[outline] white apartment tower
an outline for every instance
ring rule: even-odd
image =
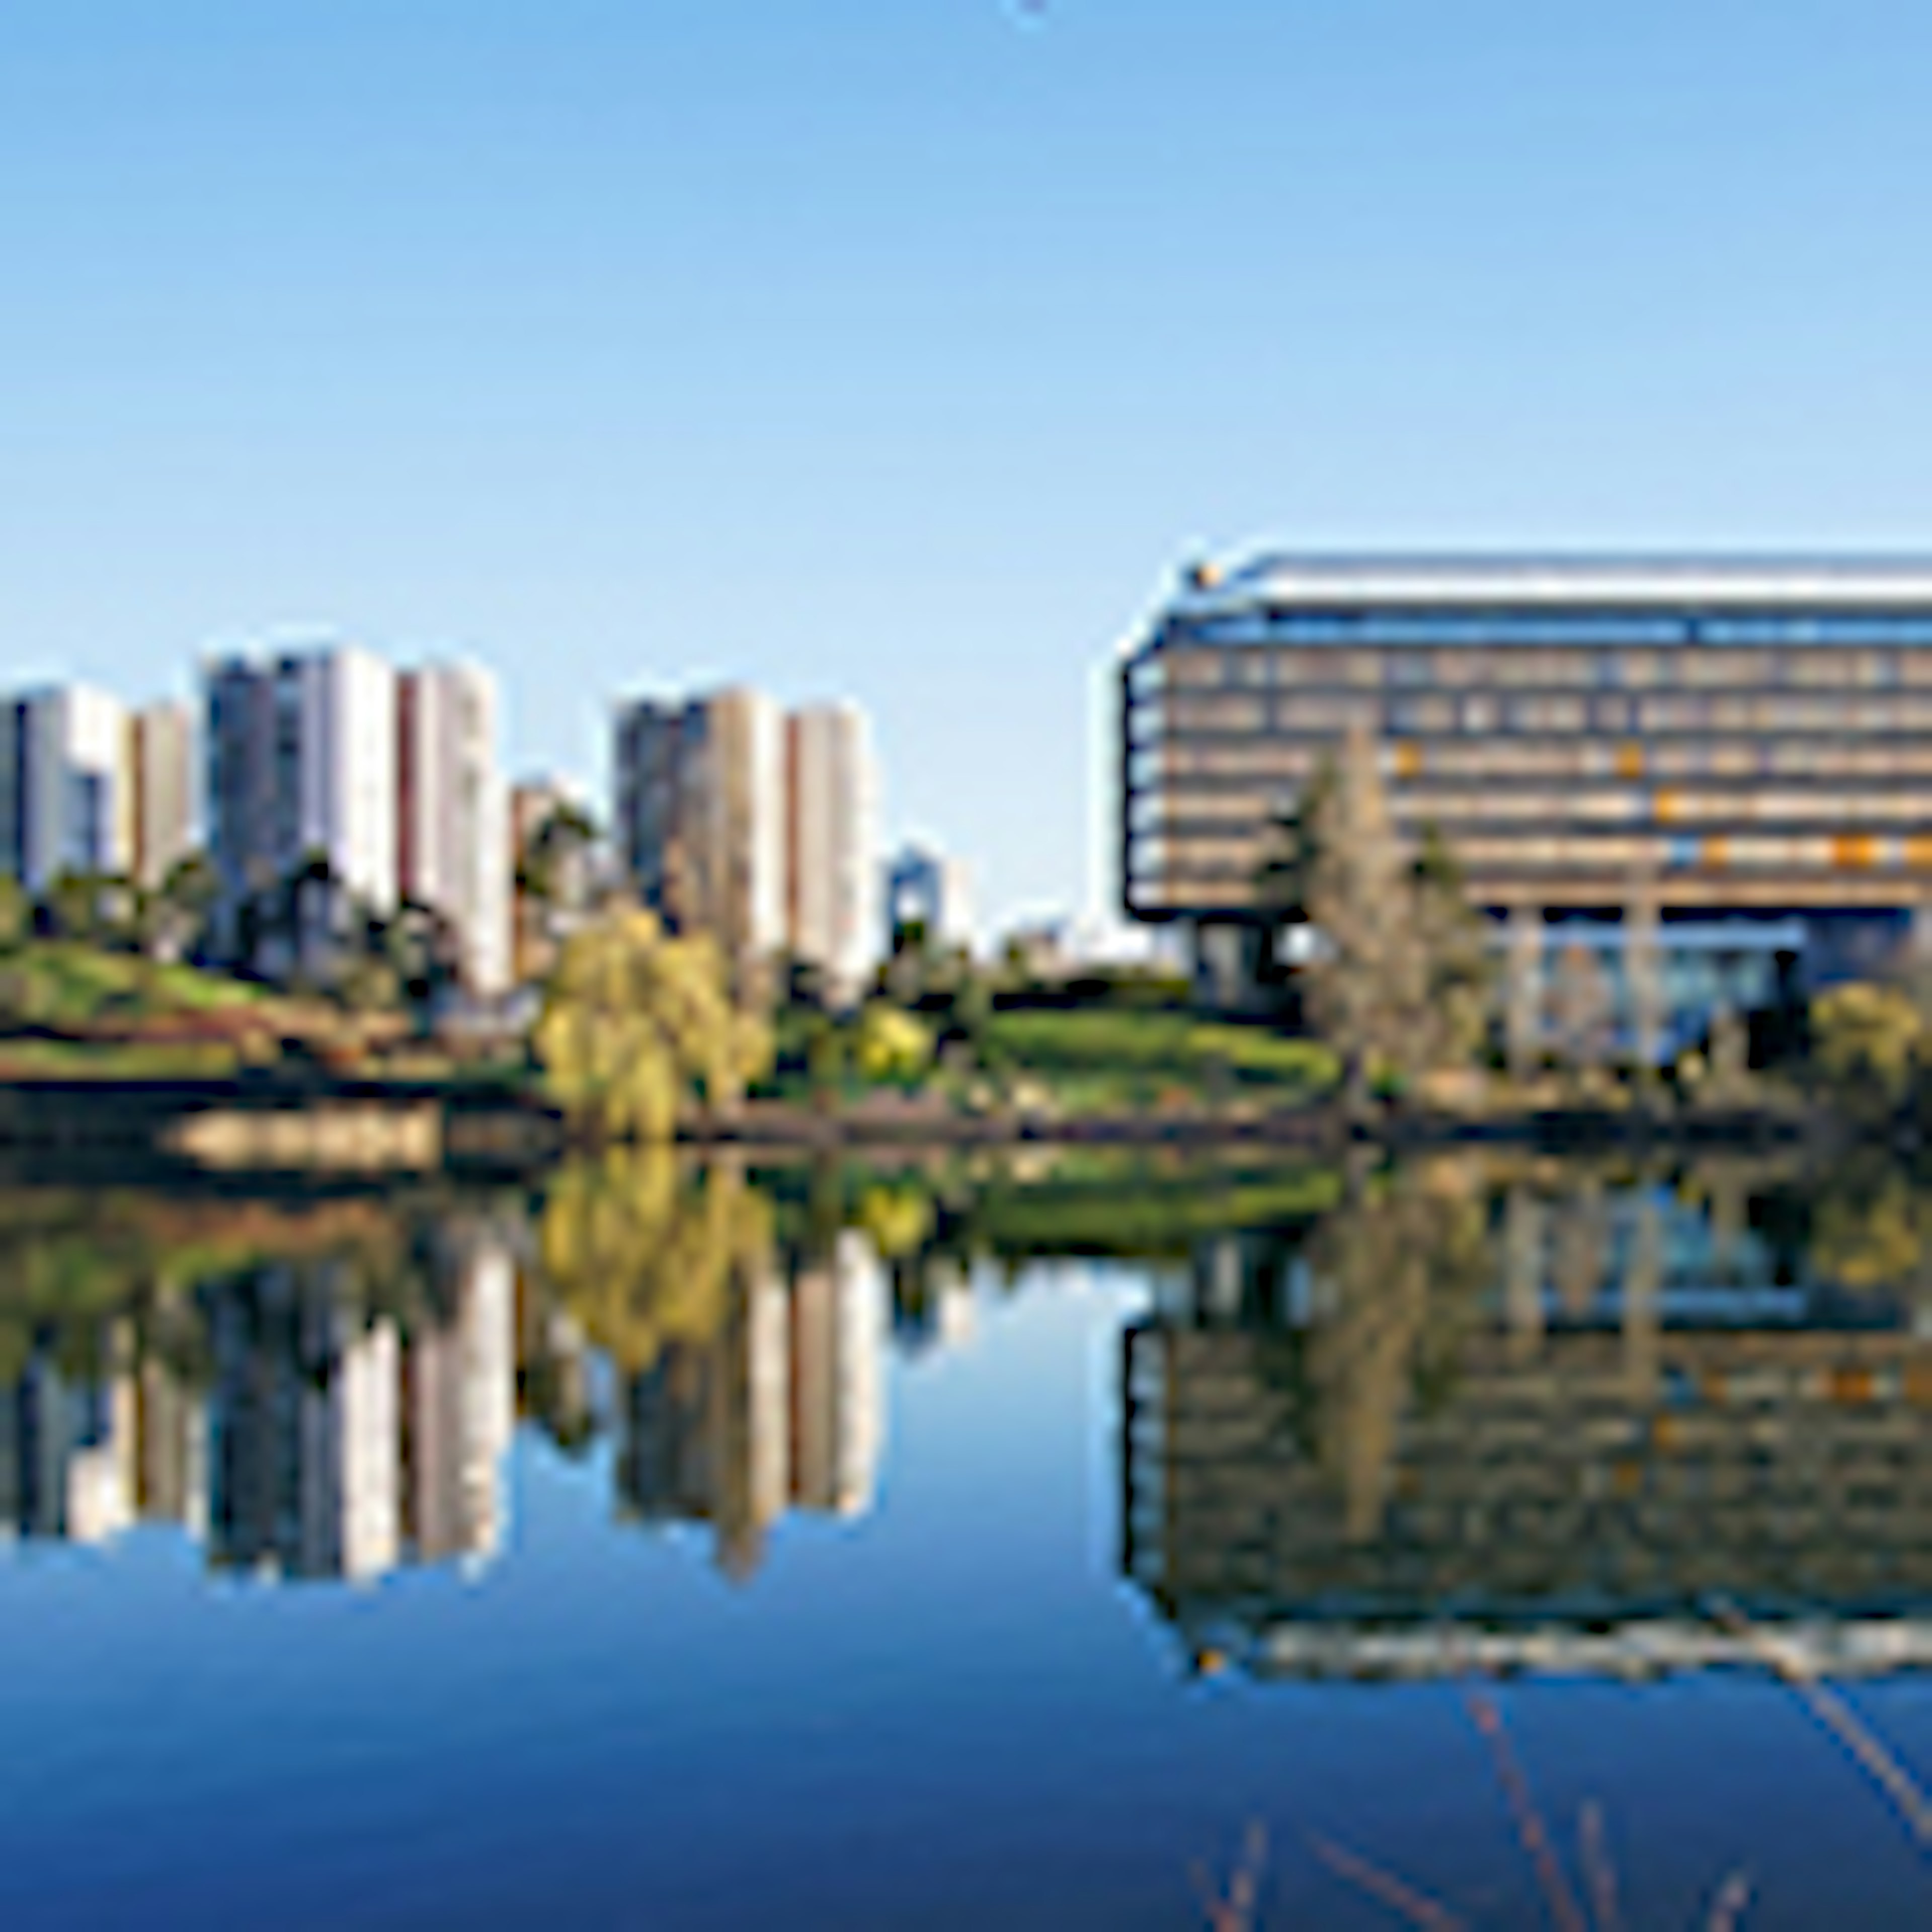
[[[0,703],[0,870],[38,894],[64,873],[125,874],[132,862],[132,819],[126,713],[117,698],[92,687],[74,683],[22,694]]]
[[[334,880],[378,911],[392,910],[398,896],[397,689],[395,674],[386,662],[364,650],[345,646],[282,657],[265,666],[230,661],[208,674],[208,845],[226,901],[232,905],[279,884],[314,858],[326,860]]]
[[[818,704],[786,716],[762,692],[735,688],[686,702],[639,701],[621,707],[616,722],[614,828],[620,851],[643,901],[679,929],[712,932],[737,967],[784,952],[818,967],[842,994],[856,992],[874,957],[879,922],[876,847],[877,784],[870,733],[864,714],[850,704]]]
[[[800,709],[787,720],[788,946],[794,958],[818,966],[842,997],[856,992],[874,958],[878,932],[877,788],[869,729],[864,714],[850,704],[826,704]]]
[[[615,837],[642,901],[679,930],[710,932],[740,972],[776,953],[785,944],[787,927],[785,736],[782,715],[765,694],[740,688],[685,703],[642,700],[623,706],[616,715],[614,751]]]
[[[399,684],[398,711],[398,874],[400,896],[443,915],[458,934],[465,985],[485,998],[502,993],[510,982],[512,864],[506,793],[497,754],[498,708],[496,682],[489,673],[472,664],[431,665],[403,675]]]
[[[189,706],[170,700],[148,705],[135,712],[130,721],[128,778],[131,816],[131,872],[137,884],[152,890],[164,884],[171,870],[194,850],[196,842],[195,729]]]

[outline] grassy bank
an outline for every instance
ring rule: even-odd
[[[937,1112],[1097,1118],[1218,1108],[1234,1103],[1274,1111],[1307,1106],[1334,1092],[1340,1075],[1336,1056],[1319,1042],[1286,1036],[1269,1028],[1208,1019],[1176,1010],[1099,1006],[994,1010],[970,1040],[948,1039],[938,1060],[866,1077],[852,1023],[843,1027],[794,1011],[778,1016],[778,1065],[754,1091],[764,1099],[832,1113],[862,1113],[896,1100]],[[813,1060],[814,1030],[821,1048],[830,1038],[835,1050]]]
[[[1058,1106],[1070,1112],[1100,1114],[1240,1099],[1277,1107],[1304,1105],[1334,1090],[1340,1074],[1335,1055],[1323,1045],[1262,1028],[1201,1019],[1181,1012],[1075,1010],[997,1012],[988,1023],[986,1051],[987,1062],[1014,1078],[1042,1087]]]

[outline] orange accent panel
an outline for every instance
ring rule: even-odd
[[[1706,866],[1721,868],[1729,863],[1729,841],[1723,836],[1711,836],[1703,839],[1701,850],[1701,861]]]
[[[1861,1405],[1870,1402],[1874,1394],[1874,1378],[1870,1370],[1856,1366],[1840,1366],[1832,1372],[1830,1382],[1832,1399],[1835,1403]]]
[[[1873,836],[1860,834],[1844,834],[1834,838],[1832,846],[1833,863],[1840,868],[1867,869],[1874,864],[1877,854],[1877,841]]]
[[[1645,768],[1642,746],[1635,742],[1628,742],[1619,746],[1616,754],[1616,770],[1618,776],[1628,779],[1641,776]]]
[[[1400,778],[1413,778],[1420,772],[1422,761],[1420,748],[1412,742],[1399,742],[1395,745],[1394,761],[1396,776]]]
[[[1679,802],[1678,796],[1674,791],[1659,790],[1653,796],[1653,814],[1660,823],[1675,823],[1679,814]]]

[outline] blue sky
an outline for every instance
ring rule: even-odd
[[[1932,16],[1923,6],[1646,0],[1051,0],[1037,19],[1008,0],[10,0],[0,18],[0,649],[10,675],[79,673],[134,694],[180,684],[207,648],[306,626],[398,650],[467,648],[504,676],[515,764],[601,774],[610,694],[728,676],[864,701],[878,720],[892,827],[925,829],[976,862],[988,910],[1082,903],[1089,892],[1094,671],[1187,554],[1255,544],[1911,547],[1932,542],[1932,118],[1922,106]]]

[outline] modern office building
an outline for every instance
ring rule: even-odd
[[[1932,896],[1932,562],[1322,559],[1269,556],[1227,574],[1194,569],[1122,663],[1119,849],[1124,908],[1132,918],[1190,928],[1204,978],[1217,987],[1238,983],[1267,937],[1254,888],[1273,820],[1348,733],[1372,737],[1400,826],[1438,826],[1460,860],[1475,899],[1512,926],[1514,955],[1526,965],[1558,946],[1594,948],[1610,967],[1653,923],[1680,1029],[1722,1005],[1754,1005],[1790,987],[1864,966],[1904,935]]]
[[[780,951],[787,940],[786,739],[782,713],[765,694],[738,688],[685,702],[633,701],[619,708],[615,728],[614,837],[643,904],[660,914],[675,930],[710,932],[740,972]]]
[[[127,715],[119,701],[108,693],[83,685],[70,684],[21,694],[0,703],[0,870],[38,894],[64,873],[125,874],[132,862],[133,817]]]
[[[442,915],[456,934],[465,986],[475,994],[494,998],[508,986],[511,968],[512,855],[507,826],[506,792],[498,755],[498,707],[495,680],[479,666],[458,663],[431,665],[402,674],[397,686],[398,884],[400,897]]]
[[[190,706],[176,700],[164,700],[142,707],[134,713],[129,722],[128,778],[130,814],[130,871],[136,884],[151,890],[163,884],[172,869],[196,848],[196,728]]]
[[[796,710],[786,719],[787,949],[794,958],[818,967],[842,997],[857,992],[876,957],[878,926],[877,788],[869,728],[864,714],[850,704],[826,704]]]
[[[338,646],[280,657],[263,665],[233,659],[212,667],[207,674],[206,743],[208,848],[226,908],[277,886],[313,860],[325,860],[334,882],[375,910],[389,911],[398,901],[398,680],[389,664],[359,648]]]

